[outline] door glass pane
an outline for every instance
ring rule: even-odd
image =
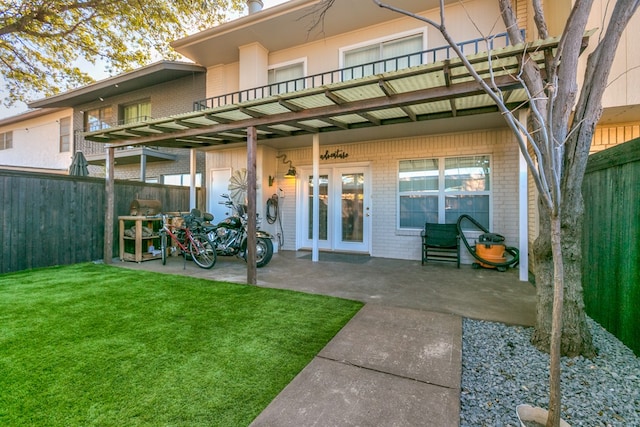
[[[327,240],[327,225],[328,197],[328,175],[319,175],[319,199],[320,203],[319,210],[319,240]],[[308,192],[308,204],[309,208],[308,225],[308,239],[313,239],[313,213],[314,209],[313,202],[313,177],[309,175]]]
[[[364,187],[364,173],[354,173],[352,174],[342,174],[342,241],[353,242],[363,242],[363,230],[364,214],[363,209]]]

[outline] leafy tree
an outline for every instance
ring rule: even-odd
[[[581,190],[594,130],[602,112],[602,99],[621,36],[640,4],[640,0],[618,0],[604,22],[602,31],[595,43],[595,48],[588,57],[581,87],[578,87],[579,56],[582,52],[584,34],[594,0],[578,0],[574,2],[556,51],[545,51],[545,67],[542,71],[526,52],[520,55],[520,71],[517,76],[528,95],[529,119],[525,125],[517,120],[518,112],[509,110],[500,90],[480,77],[457,46],[446,28],[444,1],[440,0],[440,22],[393,7],[378,0],[373,0],[377,5],[423,21],[437,29],[462,60],[469,72],[498,107],[515,136],[539,192],[540,231],[534,245],[536,282],[538,296],[536,328],[531,342],[540,349],[550,352],[550,396],[548,426],[558,426],[560,418],[560,354],[575,356],[580,354],[591,357],[595,354],[591,334],[586,323],[581,280],[581,257],[582,221],[584,208]],[[524,43],[512,5],[512,0],[498,0],[503,21],[513,44]],[[545,40],[549,35],[542,0],[531,0],[538,37]],[[335,0],[324,0],[329,4]]]
[[[92,78],[77,66],[83,60],[89,63],[104,62],[111,73],[126,71],[150,63],[155,57],[176,58],[176,53],[171,51],[170,42],[185,35],[190,31],[202,30],[224,20],[226,12],[243,9],[244,2],[239,0],[0,0],[0,70],[7,95],[2,102],[6,107],[35,95],[47,96],[92,82]]]

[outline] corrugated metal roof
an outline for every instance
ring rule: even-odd
[[[85,133],[85,139],[117,145],[149,145],[195,148],[244,141],[247,127],[256,126],[259,140],[398,123],[486,112],[496,108],[490,97],[482,92],[459,58],[449,60],[288,93],[154,120],[148,122],[131,124]],[[515,106],[527,100],[515,75],[518,71],[518,57],[526,50],[540,67],[544,67],[544,50],[557,48],[559,37],[492,51],[491,55],[479,54],[467,57],[483,79],[492,78],[495,84],[508,99],[509,104]]]

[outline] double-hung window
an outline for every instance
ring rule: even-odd
[[[379,73],[393,71],[421,64],[421,56],[420,54],[423,50],[423,34],[421,33],[367,45],[344,51],[342,79],[347,80],[359,78]]]
[[[292,92],[304,89],[305,85],[305,70],[304,61],[296,61],[290,63],[273,66],[268,69],[268,82],[270,90],[270,95],[274,95],[283,93]]]
[[[0,133],[0,150],[12,149],[13,132],[9,130],[9,132]]]
[[[490,156],[486,155],[404,160],[399,162],[398,188],[398,216],[400,229],[420,229],[424,227],[425,222],[438,223],[456,223],[460,215],[465,214],[469,215],[486,227],[490,228],[490,217],[491,179]]]
[[[60,119],[59,124],[59,135],[60,141],[59,148],[60,152],[69,152],[71,149],[71,121],[70,117],[65,117]]]

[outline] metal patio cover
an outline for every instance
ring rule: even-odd
[[[86,139],[107,144],[111,147],[139,145],[167,146],[181,148],[202,148],[247,141],[247,128],[256,127],[258,141],[309,134],[468,115],[498,111],[490,97],[484,93],[458,58],[447,60],[341,82],[334,83],[273,96],[233,103],[203,110],[85,133]],[[544,51],[557,48],[559,37],[504,48],[467,57],[481,77],[487,81],[491,80],[511,108],[525,107],[527,98],[516,75],[519,71],[519,59],[525,50],[544,69]]]

